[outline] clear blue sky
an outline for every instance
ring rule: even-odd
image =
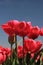
[[[0,0],[0,25],[7,22],[8,20],[15,19],[20,20],[31,21],[33,25],[39,25],[37,26],[42,27],[43,25],[43,0]],[[5,34],[3,30],[2,31],[0,27],[0,45],[1,45],[5,47],[9,47],[10,45],[8,44],[7,37],[9,37]],[[42,40],[43,43],[43,37],[40,37],[37,39]]]

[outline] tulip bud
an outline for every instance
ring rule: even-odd
[[[10,44],[14,44],[16,40],[15,41],[16,36],[14,35],[15,36],[10,36],[8,37],[8,41]]]

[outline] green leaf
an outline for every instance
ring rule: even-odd
[[[40,50],[35,54],[33,59],[31,61],[32,65],[34,63],[37,56],[42,52],[43,52],[43,49]]]

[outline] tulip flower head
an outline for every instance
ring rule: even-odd
[[[41,41],[37,41],[36,43],[37,47],[36,48],[36,52],[39,51],[42,45]]]
[[[20,36],[26,36],[28,32],[27,33],[28,28],[27,30],[27,25],[25,21],[21,21],[23,22],[19,22],[19,24],[17,26],[16,30],[17,30],[16,34]]]
[[[40,36],[43,36],[43,26],[40,31]]]
[[[34,53],[36,49],[36,45],[37,46],[35,41],[31,39],[25,39],[24,42],[24,48],[27,50],[25,51],[32,53],[30,52]]]
[[[2,29],[9,35],[10,35],[10,36],[15,34],[16,27],[18,23],[18,21],[16,20],[11,20],[9,21],[8,22],[8,23],[2,25]]]
[[[41,29],[37,26],[35,26],[31,28],[30,34],[28,34],[28,37],[34,39],[35,39],[39,36],[40,30]]]
[[[23,58],[23,47],[22,46],[18,46],[17,50],[18,58]],[[26,51],[24,49],[24,58],[26,55]]]
[[[0,48],[0,64],[1,64],[6,61],[6,54],[4,54],[4,53]]]

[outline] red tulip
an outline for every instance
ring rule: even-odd
[[[31,28],[30,34],[28,34],[28,37],[34,39],[38,37],[40,32],[40,28],[37,26],[35,26]]]
[[[40,35],[43,36],[43,26],[40,31]]]
[[[3,62],[7,61],[6,60],[6,55],[4,53],[3,58]]]
[[[18,21],[16,20],[12,20],[8,21],[8,23],[2,25],[2,29],[9,35],[14,35],[16,28],[17,23],[18,25]]]
[[[32,27],[32,23],[30,22],[26,22],[26,24],[28,35],[30,32]]]
[[[17,50],[18,54],[19,59],[21,56],[22,58],[22,50],[23,50],[22,46],[19,46]]]
[[[34,53],[36,49],[36,45],[37,46],[35,41],[31,39],[25,39],[24,42],[24,48],[27,50],[25,51],[32,53],[30,52]]]
[[[5,48],[6,55],[9,57],[11,56],[11,49],[9,48]]]
[[[28,30],[30,30],[30,24],[31,26],[30,22],[21,21],[23,22],[19,22],[19,24],[17,26],[16,31],[17,29],[16,33],[17,35],[22,36],[26,36],[28,34]]]
[[[37,41],[36,43],[37,47],[36,48],[36,52],[39,51],[42,45],[41,41]]]
[[[6,57],[6,55],[2,53],[4,52],[0,49],[0,63],[1,65],[4,61],[5,63]]]
[[[9,48],[4,48],[0,49],[4,52],[2,53],[5,54],[9,57],[11,56],[11,49]]]
[[[4,55],[0,54],[0,64],[3,63],[3,56]]]
[[[18,56],[18,58],[23,58],[23,47],[22,46],[18,46],[17,52]],[[24,52],[24,58],[26,54],[26,53],[25,49]]]
[[[9,48],[4,48],[6,49],[6,53],[9,58],[11,55],[11,49]]]
[[[24,36],[25,36],[27,32],[26,29],[26,24],[24,20],[23,22],[19,22],[19,25],[18,23],[16,30],[17,28],[17,35]]]

